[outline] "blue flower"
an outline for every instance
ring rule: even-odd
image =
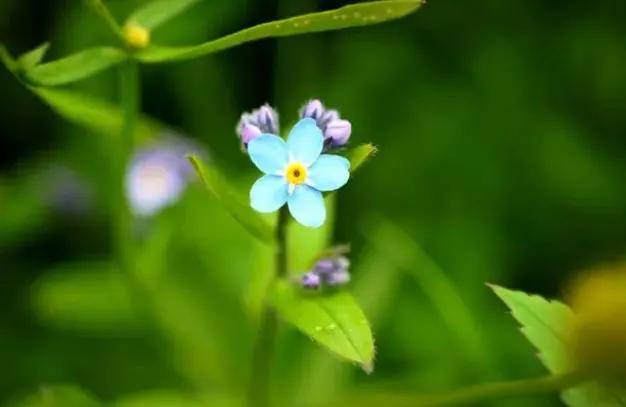
[[[349,178],[349,161],[345,158],[337,155],[321,154],[324,146],[324,136],[312,118],[306,118],[299,121],[291,131],[286,141],[275,135],[265,133],[251,140],[248,145],[248,153],[252,161],[265,175],[256,181],[250,191],[251,207],[260,212],[274,212],[287,203],[290,213],[302,225],[310,227],[320,227],[324,222],[326,214],[322,192],[335,190],[346,184]]]

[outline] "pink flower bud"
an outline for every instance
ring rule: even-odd
[[[251,124],[243,124],[240,129],[241,140],[244,145],[247,145],[250,141],[259,136],[263,133],[261,131],[258,127]]]

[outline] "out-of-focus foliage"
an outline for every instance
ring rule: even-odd
[[[137,131],[140,144],[156,136],[164,126],[176,128],[210,150],[206,165],[214,166],[244,200],[255,175],[233,132],[240,113],[268,101],[291,119],[304,101],[315,96],[335,107],[353,124],[352,146],[371,141],[380,150],[327,205],[337,225],[312,232],[290,224],[291,274],[296,277],[309,268],[318,252],[333,243],[351,243],[354,280],[349,290],[364,310],[376,339],[376,371],[368,376],[286,325],[279,335],[273,393],[284,405],[327,402],[364,390],[386,393],[428,393],[492,379],[518,378],[543,374],[546,370],[484,283],[488,281],[555,298],[572,271],[623,255],[626,244],[626,44],[626,5],[615,2],[490,1],[461,3],[443,0],[429,2],[418,13],[385,25],[259,41],[196,60],[141,67],[143,119]],[[246,385],[260,303],[273,261],[271,250],[253,238],[199,182],[193,183],[176,206],[136,223],[138,268],[132,276],[111,273],[113,196],[118,186],[110,170],[121,125],[116,69],[107,69],[64,88],[25,88],[6,69],[0,69],[0,328],[0,403],[37,403],[40,397],[81,397],[121,406],[238,405]],[[10,65],[20,70],[112,43],[109,27],[82,2],[0,2],[0,38],[12,56],[38,49]],[[183,48],[269,21],[343,6],[345,1],[201,1],[151,32],[153,43]],[[146,1],[112,0],[106,2],[119,22]],[[560,405],[556,396],[502,402],[494,405]],[[80,387],[47,386],[71,382]],[[32,74],[47,72],[45,63]]]

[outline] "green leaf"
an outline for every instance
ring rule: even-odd
[[[105,101],[86,95],[75,92],[60,89],[48,88],[28,87],[32,91],[61,116],[69,121],[104,135],[117,137],[120,135],[122,127],[122,115],[120,109],[116,106]],[[137,140],[144,140],[154,136],[163,126],[155,121],[143,116],[137,124],[135,136]]]
[[[60,328],[88,332],[97,332],[101,333],[125,331],[141,326],[141,318],[134,304],[131,291],[127,281],[119,271],[110,265],[103,264],[86,263],[60,266],[48,271],[34,284],[31,295],[33,309],[39,319],[49,324]]]
[[[567,343],[567,332],[573,313],[568,306],[558,301],[549,301],[538,295],[530,295],[520,291],[514,291],[495,285],[489,285],[495,294],[508,306],[513,316],[521,326],[521,331],[525,336],[538,351],[539,358],[551,373],[556,374],[566,373],[573,370],[573,362],[568,358]],[[562,398],[566,404],[572,407],[615,406],[626,406],[626,396],[615,391],[603,388],[593,383],[589,383],[562,392]]]
[[[15,73],[18,67],[17,63],[12,56],[8,51],[5,46],[1,43],[0,44],[0,60],[2,63],[11,73]]]
[[[210,193],[222,204],[231,215],[235,219],[255,237],[263,242],[270,243],[274,242],[274,236],[272,228],[260,215],[252,210],[248,205],[241,202],[232,189],[224,180],[216,166],[203,164],[200,158],[192,154],[188,158],[202,182]]]
[[[366,143],[368,144],[363,144],[350,149],[346,153],[346,157],[350,162],[350,171],[354,172],[371,157],[377,153],[378,149],[371,143]]]
[[[419,243],[406,234],[399,226],[380,217],[371,216],[376,220],[367,225],[365,233],[369,238],[373,249],[387,259],[388,267],[394,267],[407,272],[410,277],[417,283],[451,333],[458,335],[459,346],[463,348],[465,354],[472,359],[473,364],[485,370],[489,370],[491,362],[482,336],[475,317],[468,307],[455,284],[443,270],[428,256]]]
[[[34,49],[25,53],[18,58],[17,62],[21,70],[27,71],[32,69],[40,63],[45,55],[50,45],[48,42],[46,42]]]
[[[135,23],[147,29],[151,30],[173,18],[184,11],[191,6],[198,2],[200,0],[157,0],[148,3],[139,8],[128,17],[127,21]]]
[[[84,50],[72,55],[52,62],[41,64],[26,72],[25,77],[28,82],[35,85],[52,86],[66,84],[86,78],[113,66],[125,60],[127,56],[122,50],[112,47],[98,47]]]
[[[319,343],[347,360],[359,363],[367,373],[373,369],[374,349],[374,341],[369,324],[362,310],[352,296],[344,291],[329,293],[308,293],[286,281],[280,281],[275,284],[270,294],[270,301],[282,319],[292,324],[301,331]]]
[[[38,391],[18,402],[9,404],[10,407],[95,407],[103,405],[96,400],[88,393],[76,386],[70,385],[45,385],[40,387]]]
[[[308,14],[261,24],[256,26],[245,29],[218,39],[194,46],[173,47],[159,46],[154,45],[136,54],[137,58],[147,63],[181,60],[194,58],[213,53],[249,42],[267,38],[289,36],[308,33],[343,29],[351,27],[370,25],[402,17],[415,11],[423,4],[423,0],[387,0],[354,4],[342,7],[338,9]]]

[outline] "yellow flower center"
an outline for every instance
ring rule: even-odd
[[[296,162],[288,165],[286,170],[285,175],[287,179],[291,184],[298,185],[302,183],[306,180],[307,176],[307,168],[300,163]]]
[[[128,22],[123,28],[123,36],[126,43],[129,47],[136,49],[144,48],[149,44],[150,38],[150,32],[145,28],[133,22]]]

